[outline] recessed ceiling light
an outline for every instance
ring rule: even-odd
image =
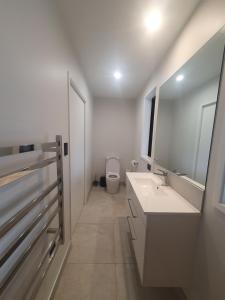
[[[176,81],[180,82],[181,81],[184,79],[184,76],[185,75],[181,74],[176,77]]]
[[[151,11],[146,17],[145,16],[144,23],[147,29],[151,31],[155,31],[160,27],[161,21],[161,14],[159,10],[155,10]]]
[[[113,75],[116,80],[118,80],[122,78],[122,76],[121,72],[117,71],[115,71]]]

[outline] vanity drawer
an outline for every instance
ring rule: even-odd
[[[140,246],[143,250],[144,251],[145,240],[146,232],[146,227],[143,223],[141,219],[139,217],[133,218],[132,219],[132,224],[134,229],[135,235],[136,238],[134,239],[138,241]]]
[[[146,229],[144,225],[142,220],[138,217],[128,217],[128,221],[130,229],[131,234],[131,238],[132,244],[134,251],[137,264],[140,277],[141,277],[141,281],[143,278],[144,258],[145,250],[145,241]]]
[[[145,218],[147,217],[142,215],[145,213],[139,211],[139,210],[135,204],[135,202],[131,199],[129,197],[128,202],[128,203],[130,210],[130,214],[128,218],[131,220],[132,220],[132,226],[134,227],[135,235],[140,239],[141,236],[145,237],[146,225],[144,221],[143,223],[143,217]]]
[[[132,244],[134,252],[135,252],[135,256],[136,264],[138,271],[141,282],[143,285],[144,275],[144,253],[142,248],[141,248],[138,240],[132,240]]]
[[[130,202],[130,206],[133,211],[135,212],[136,216],[140,218],[144,224],[145,226],[147,223],[147,218],[143,211],[143,210],[133,190],[131,186],[132,191],[133,192],[129,193],[128,201]]]
[[[138,212],[137,214],[136,205],[135,207],[134,202],[130,196],[128,199],[127,197],[127,200],[129,208],[129,213],[130,211],[129,216],[132,216],[130,217],[134,218],[138,217]]]

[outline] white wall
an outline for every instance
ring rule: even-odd
[[[224,283],[225,273],[225,241],[224,237],[225,227],[225,216],[220,214],[215,208],[213,203],[217,200],[214,196],[215,190],[219,190],[221,183],[221,178],[214,168],[216,161],[216,155],[213,155],[210,165],[210,174],[208,180],[207,192],[205,198],[205,202],[197,250],[195,258],[195,268],[193,276],[193,281],[189,289],[185,290],[188,300],[221,300],[225,298],[225,287]],[[144,113],[143,109],[144,101],[144,96],[156,86],[159,87],[174,73],[197,51],[225,24],[225,2],[221,0],[216,0],[212,1],[203,1],[171,49],[159,68],[152,77],[142,95],[138,100],[137,105],[136,157],[140,159],[141,140],[142,126],[144,118]],[[219,152],[218,160],[224,157],[224,143],[219,143],[219,136],[224,136],[224,122],[221,128],[222,124],[218,124],[216,133],[217,137],[217,145],[215,140],[215,147]],[[225,95],[223,90],[222,99],[220,114],[225,114],[224,99]],[[146,164],[142,162],[143,170],[146,170]]]
[[[105,174],[105,159],[107,155],[114,154],[120,157],[121,163],[121,180],[125,181],[125,171],[129,166],[130,161],[134,158],[134,140],[135,118],[135,104],[133,100],[115,99],[94,99],[93,120],[93,135],[94,157],[93,156],[94,166],[93,171],[98,177]]]
[[[0,136],[1,146],[44,142],[53,140],[56,134],[62,134],[64,142],[68,140],[68,99],[67,70],[70,74],[83,96],[87,101],[86,130],[86,157],[87,161],[86,170],[87,177],[86,184],[88,190],[91,185],[91,155],[92,151],[91,134],[92,122],[91,118],[92,112],[92,101],[85,81],[74,56],[73,50],[63,28],[55,1],[49,0],[9,0],[0,2],[0,38],[1,42],[0,53],[0,101],[1,105],[0,114]],[[40,299],[46,299],[58,272],[58,270],[69,244],[70,235],[69,224],[69,157],[64,157],[64,175],[65,189],[64,193],[66,226],[66,245],[60,249],[55,263],[52,267],[40,293]]]

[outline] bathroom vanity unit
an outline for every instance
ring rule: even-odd
[[[130,215],[127,217],[131,234],[131,240],[142,285],[156,287],[185,287],[189,284],[192,268],[193,258],[200,217],[200,211],[193,206],[173,189],[169,186],[165,186],[160,177],[151,173],[126,173],[127,177],[127,198],[130,209]]]

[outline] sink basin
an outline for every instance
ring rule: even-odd
[[[148,197],[150,195],[165,196],[166,194],[166,193],[162,188],[161,186],[156,184],[152,179],[148,178],[135,178],[135,180],[138,186],[140,191],[144,197]]]
[[[154,184],[153,180],[150,178],[135,178],[135,182],[136,180],[137,184],[145,186],[143,185],[150,185]]]
[[[190,214],[200,214],[200,211],[196,208],[188,201],[179,194],[170,186],[165,186],[162,178],[154,174],[150,173],[132,172],[127,173],[128,182],[128,186],[130,184],[139,202],[142,209],[145,214]]]

